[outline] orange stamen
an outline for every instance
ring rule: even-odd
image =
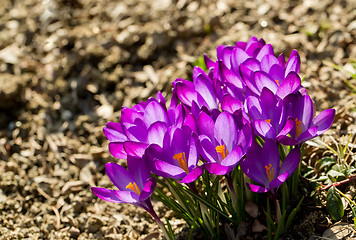
[[[279,80],[275,80],[275,81],[279,87]]]
[[[126,187],[126,189],[130,189],[132,190],[139,195],[140,195],[141,192],[139,188],[135,182],[132,183],[131,181]]]
[[[220,145],[216,147],[216,151],[220,154],[221,154],[222,158],[224,159],[228,154],[228,150],[226,147],[226,153],[225,150],[225,145]]]
[[[173,159],[178,160],[178,162],[180,166],[187,174],[189,173],[186,157],[184,152],[176,154],[173,157]]]
[[[265,120],[267,123],[271,123],[271,119],[267,119]]]
[[[295,119],[296,127],[296,136],[297,138],[301,135],[302,131],[302,122],[297,118]]]
[[[273,169],[271,164],[267,165],[269,166],[266,165],[265,167],[267,176],[269,180],[270,183],[274,178],[274,169]]]

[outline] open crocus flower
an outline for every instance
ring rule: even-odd
[[[322,112],[314,118],[315,113],[314,106],[313,102],[309,95],[303,95],[298,93],[296,94],[292,94],[286,97],[285,101],[287,108],[287,116],[291,116],[294,121],[294,125],[293,128],[288,135],[284,136],[279,140],[281,144],[288,145],[294,145],[301,144],[315,137],[320,135],[330,128],[333,122],[335,115],[335,109],[327,109]]]
[[[127,162],[128,170],[125,168],[115,163],[107,163],[105,166],[106,172],[108,176],[111,181],[119,190],[112,190],[104,188],[92,187],[93,193],[98,197],[106,201],[118,203],[129,203],[140,207],[144,209],[150,213],[156,220],[160,222],[158,218],[153,209],[151,202],[150,197],[154,190],[156,186],[156,181],[154,178],[150,178],[150,172],[148,167],[146,163],[140,158],[128,156]]]
[[[299,72],[300,61],[294,61],[294,60],[299,58],[299,54],[298,57],[294,56],[291,57],[292,61],[288,61],[287,65],[284,66],[283,61],[278,59],[273,55],[268,54],[263,57],[262,61],[257,60],[259,59],[250,58],[243,62],[240,66],[240,71],[243,79],[251,95],[260,96],[262,89],[266,87],[279,97],[283,99],[285,97],[289,94],[296,92],[301,88],[301,80],[297,72],[291,70],[295,70]]]
[[[157,98],[150,98],[147,102],[142,102],[136,105],[132,108],[123,108],[121,115],[121,120],[119,123],[113,122],[108,122],[106,126],[103,130],[105,135],[110,142],[109,145],[109,150],[112,155],[117,158],[124,159],[126,158],[128,153],[136,156],[141,157],[148,144],[161,142],[168,127],[167,123],[168,121],[167,111],[165,105],[165,101],[161,93],[157,93]]]
[[[266,140],[264,144],[263,148],[256,142],[254,141],[251,146],[246,155],[246,158],[241,161],[240,165],[243,172],[250,178],[262,186],[259,186],[251,183],[247,183],[248,188],[252,191],[262,193],[260,192],[274,191],[294,172],[298,165],[300,161],[300,149],[301,148],[297,147],[290,151],[280,167],[280,158],[277,143],[271,140]]]
[[[221,112],[215,121],[203,111],[199,116],[197,122],[198,130],[200,133],[199,138],[198,136],[201,151],[200,152],[206,162],[204,165],[209,172],[216,175],[224,175],[230,172],[239,162],[246,152],[252,141],[252,133],[249,125],[247,124],[243,125],[242,128],[238,128],[234,118],[229,112]]]
[[[261,96],[258,98],[254,96],[249,96],[246,102],[246,107],[248,111],[249,116],[251,117],[255,132],[259,135],[265,139],[265,138],[277,140],[283,137],[289,133],[294,126],[294,122],[292,118],[287,118],[286,113],[285,106],[283,100],[277,98],[267,87],[262,90]]]
[[[147,158],[152,172],[158,176],[167,177],[175,179],[182,179],[188,175],[197,165],[199,155],[197,151],[197,141],[196,136],[188,126],[184,126],[181,128],[169,128],[164,137],[163,144],[162,146],[155,144],[150,145],[146,151],[145,156]]]
[[[188,81],[183,79],[176,79],[173,83],[173,90],[177,95],[180,101],[192,111],[193,116],[195,112],[195,118],[201,110],[205,110],[214,116],[218,115],[219,111],[219,104],[221,101],[223,92],[222,91],[222,85],[218,79],[212,80],[203,70],[198,67],[195,67],[193,73],[193,82]]]

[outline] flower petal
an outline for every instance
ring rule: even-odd
[[[151,179],[148,179],[143,188],[139,197],[139,201],[143,201],[150,197],[154,191],[156,186],[156,180],[153,178],[149,178]]]
[[[314,126],[318,126],[318,129],[316,134],[319,135],[323,133],[328,129],[329,129],[333,122],[335,117],[335,109],[326,109],[318,115],[316,116],[312,122],[313,127]]]
[[[215,175],[225,175],[231,171],[232,169],[232,168],[218,164],[219,163],[206,163],[205,166],[208,172]]]
[[[274,129],[271,124],[267,122],[264,120],[255,120],[254,122],[253,120],[253,125],[256,132],[262,137],[270,139],[276,139],[276,133]]]
[[[276,94],[282,99],[286,97],[288,95],[298,90],[301,84],[301,81],[299,75],[298,75],[294,72],[290,72],[279,86]]]
[[[128,191],[116,191],[115,193],[118,198],[119,199],[123,202],[125,203],[129,203],[134,204],[139,202],[139,195],[136,193]]]
[[[167,177],[175,179],[180,179],[187,175],[186,174],[186,173],[182,168],[164,161],[159,160],[155,160],[154,163],[155,167],[158,172],[156,174],[163,177]]]
[[[195,168],[187,174],[188,175],[184,177],[181,181],[183,183],[190,183],[194,181],[202,175],[205,169],[205,167],[206,166],[203,165],[199,166]]]
[[[116,193],[115,192],[119,191],[117,190],[110,190],[105,188],[93,187],[91,188],[92,192],[98,197],[103,200],[116,203],[123,203],[123,201],[117,197]]]
[[[126,186],[131,182],[135,182],[133,181],[135,180],[132,174],[125,168],[115,163],[109,162],[110,163],[106,163],[105,168],[107,174],[112,183],[116,186],[119,190],[124,191],[126,190]]]
[[[109,150],[112,155],[116,158],[121,159],[126,159],[127,155],[125,150],[124,147],[124,143],[120,142],[113,142],[109,143]]]
[[[264,193],[268,191],[270,189],[261,186],[255,185],[251,183],[246,183],[247,186],[250,191],[258,193]]]

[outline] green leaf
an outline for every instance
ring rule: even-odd
[[[344,214],[343,205],[340,195],[336,191],[334,186],[333,186],[328,190],[327,194],[326,201],[326,208],[330,215],[333,220],[338,221],[342,218]]]
[[[306,178],[310,175],[315,173],[314,168],[310,166],[307,166],[305,170],[304,171],[303,175],[301,175],[305,178]]]
[[[336,171],[332,169],[333,170],[328,171],[327,176],[328,174],[329,179],[334,182],[339,181],[343,179],[346,179],[346,177],[344,173],[337,171]]]
[[[328,167],[332,165],[336,164],[336,160],[332,158],[328,157],[326,157],[322,158],[319,162],[319,164],[320,164],[318,169],[319,169],[320,172],[323,168]]]

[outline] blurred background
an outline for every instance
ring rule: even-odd
[[[105,175],[104,164],[109,161],[122,162],[110,156],[102,129],[108,121],[119,121],[122,106],[130,107],[161,91],[169,100],[171,92],[171,82],[178,77],[191,80],[192,70],[204,53],[214,60],[216,56],[215,48],[221,44],[232,45],[237,41],[246,41],[253,35],[273,45],[276,54],[284,53],[287,58],[293,49],[299,50],[302,62],[300,75],[305,78],[303,85],[314,100],[319,112],[327,108],[335,108],[337,112],[335,123],[326,135],[340,136],[355,132],[355,81],[348,72],[355,73],[351,60],[356,58],[356,0],[290,1],[285,0],[251,1],[223,0],[214,1],[206,0],[47,0],[1,0],[0,9],[0,239],[150,239],[158,237],[158,228],[147,213],[133,206],[107,203],[95,197],[89,186],[113,187]],[[158,203],[154,207],[161,217],[169,217],[177,235],[184,239],[186,230],[183,222]],[[297,239],[303,239],[318,233],[318,228],[305,232],[305,226],[296,224],[294,231]],[[342,71],[335,70],[335,66],[343,67]]]

